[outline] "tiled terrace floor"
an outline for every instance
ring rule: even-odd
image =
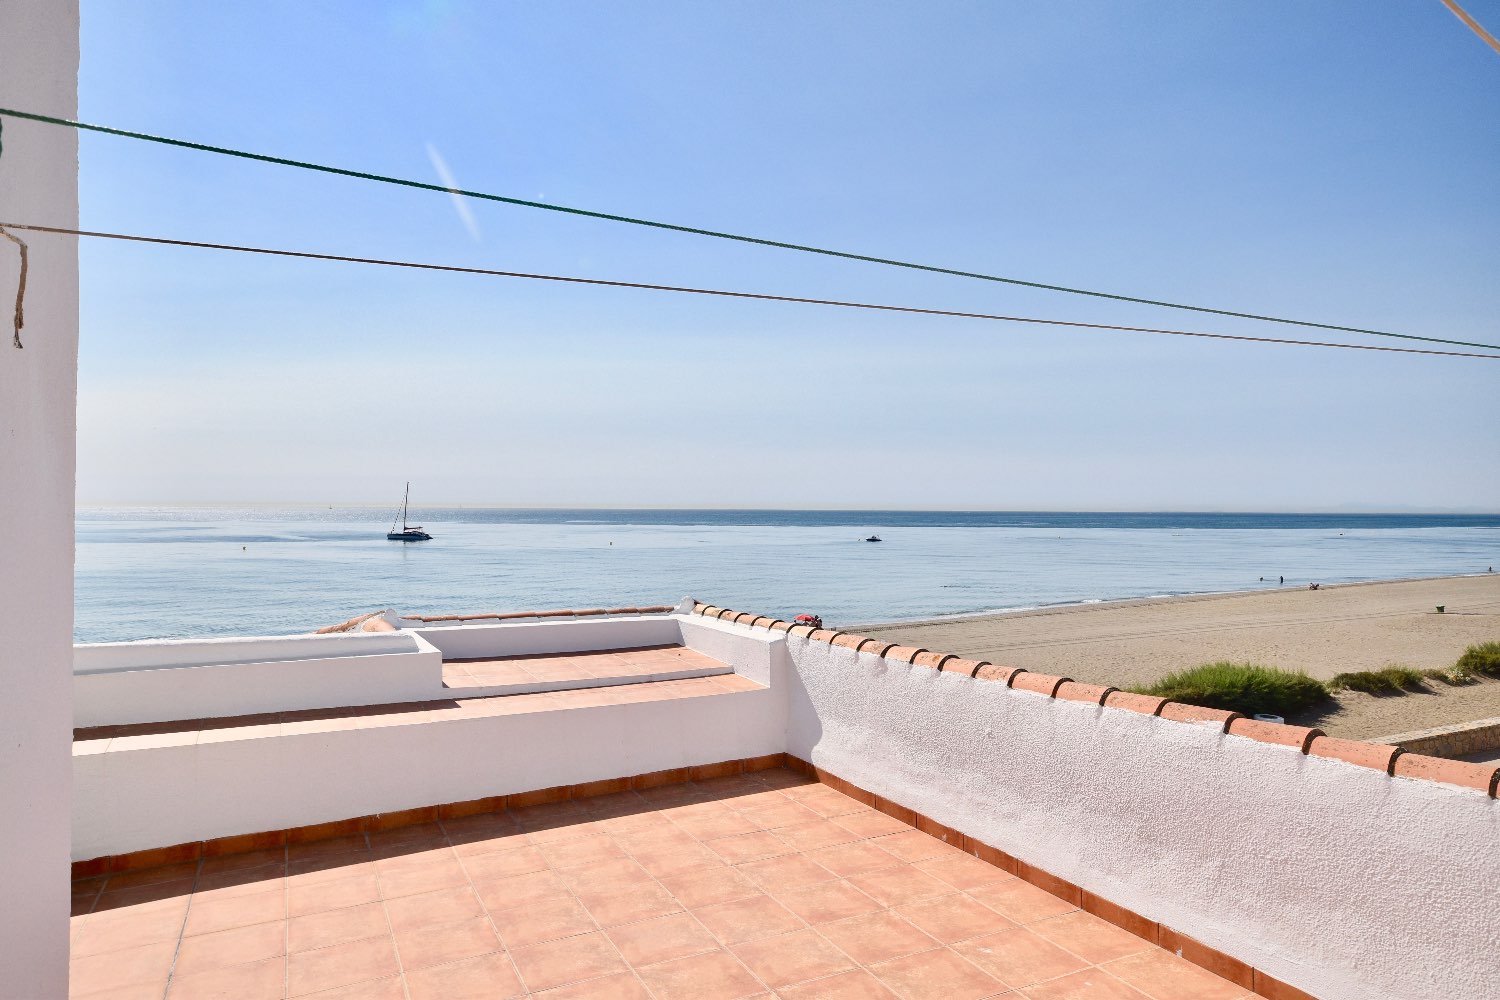
[[[732,671],[728,665],[689,648],[663,645],[659,646],[591,652],[444,660],[443,681],[447,688],[484,688],[566,683],[570,686],[587,686],[594,681],[609,680],[616,682],[643,681]]]
[[[323,1000],[456,1000],[521,996],[713,1000],[738,997],[1072,1000],[1238,1000],[1251,994],[987,864],[834,791],[782,769],[700,783],[672,786],[86,880],[74,884],[72,996],[115,1000],[314,997]]]

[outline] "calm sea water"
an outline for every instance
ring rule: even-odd
[[[730,607],[787,616],[814,611],[836,625],[1135,597],[1262,588],[1285,576],[1287,586],[1480,572],[1500,563],[1500,516],[1129,513],[567,510],[427,508],[411,512],[436,537],[420,544],[385,541],[391,512],[376,508],[246,507],[80,508],[77,523],[77,640],[298,633],[385,606],[411,614],[672,603],[685,594]],[[878,545],[860,540],[873,532],[885,539]]]

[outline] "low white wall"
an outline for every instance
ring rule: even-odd
[[[419,636],[406,632],[344,635],[83,645],[75,647],[74,726],[83,727],[212,718],[273,712],[441,699],[449,696],[442,683],[442,655]]]
[[[110,643],[75,644],[74,649],[74,674],[81,674],[150,668],[296,660],[413,651],[412,633],[387,632],[206,639],[165,639]]]
[[[244,730],[213,734],[224,738],[200,742],[194,732],[149,748],[120,750],[121,740],[78,745],[74,759],[73,858],[78,860],[243,833],[289,828],[379,813],[782,752],[785,743],[784,682],[778,688],[648,702],[458,720],[395,724],[360,718],[353,728],[296,733]]]
[[[679,616],[650,616],[588,619],[572,621],[549,620],[409,628],[398,634],[419,634],[450,659],[578,652],[682,643],[682,635]]]
[[[1500,995],[1500,903],[1500,803],[1481,794],[1425,781],[1392,778],[1375,771],[1221,733],[1217,725],[1191,725],[1032,694],[799,638],[786,639],[793,668],[788,751],[864,787],[1208,944],[1326,1000],[1443,1000]]]

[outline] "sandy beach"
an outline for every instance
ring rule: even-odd
[[[849,629],[871,636],[1096,683],[1124,686],[1148,683],[1172,671],[1219,659],[1303,670],[1325,681],[1337,673],[1400,664],[1420,669],[1450,667],[1469,644],[1500,639],[1500,574],[1231,594],[1154,599],[1071,606],[962,618],[868,626]],[[1460,688],[1434,684],[1429,693],[1379,698],[1353,693],[1340,696],[1338,707],[1316,720],[1328,732],[1355,737],[1370,737],[1500,715],[1500,681]]]

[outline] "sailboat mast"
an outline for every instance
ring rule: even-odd
[[[407,530],[407,520],[409,497],[409,489],[410,485],[408,480],[406,486],[403,500],[402,517],[402,527],[403,531]]]

